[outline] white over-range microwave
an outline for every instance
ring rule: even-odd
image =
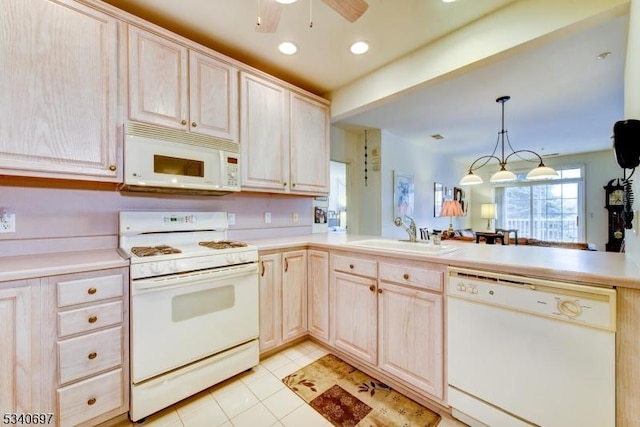
[[[167,193],[217,195],[240,191],[240,168],[239,143],[183,131],[130,122],[124,125],[124,182],[120,187],[121,191],[161,192]]]

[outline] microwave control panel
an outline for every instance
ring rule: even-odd
[[[226,185],[228,186],[235,187],[239,186],[238,175],[238,158],[232,157],[226,157]]]

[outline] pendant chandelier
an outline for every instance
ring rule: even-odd
[[[515,181],[518,177],[512,172],[507,170],[507,161],[514,155],[522,160],[526,160],[518,154],[523,153],[528,153],[534,155],[539,161],[539,165],[528,173],[526,177],[527,180],[534,180],[551,179],[558,176],[557,172],[553,169],[544,165],[543,161],[541,156],[533,151],[529,150],[520,150],[514,151],[510,143],[508,136],[508,132],[504,128],[504,103],[509,100],[511,96],[501,96],[495,100],[502,105],[502,127],[498,134],[498,139],[491,155],[482,156],[476,159],[469,168],[468,174],[460,180],[460,185],[475,185],[483,183],[483,179],[474,173],[474,171],[481,168],[494,159],[498,161],[500,165],[500,170],[491,176],[490,182],[494,183],[511,181]],[[505,137],[511,153],[505,157]],[[496,153],[499,143],[501,146],[501,157],[497,157]],[[481,164],[477,165],[480,161]]]

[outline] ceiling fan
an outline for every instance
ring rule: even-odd
[[[256,31],[266,33],[271,33],[276,31],[282,10],[283,4],[275,0],[258,0],[258,19],[256,27]],[[321,0],[328,6],[350,22],[354,22],[358,19],[365,13],[369,6],[365,0]]]

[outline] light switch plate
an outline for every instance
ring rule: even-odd
[[[236,217],[235,213],[228,213],[227,216],[228,225],[235,225],[236,221]]]
[[[271,223],[271,213],[269,212],[265,212],[264,215],[264,222],[267,223]]]

